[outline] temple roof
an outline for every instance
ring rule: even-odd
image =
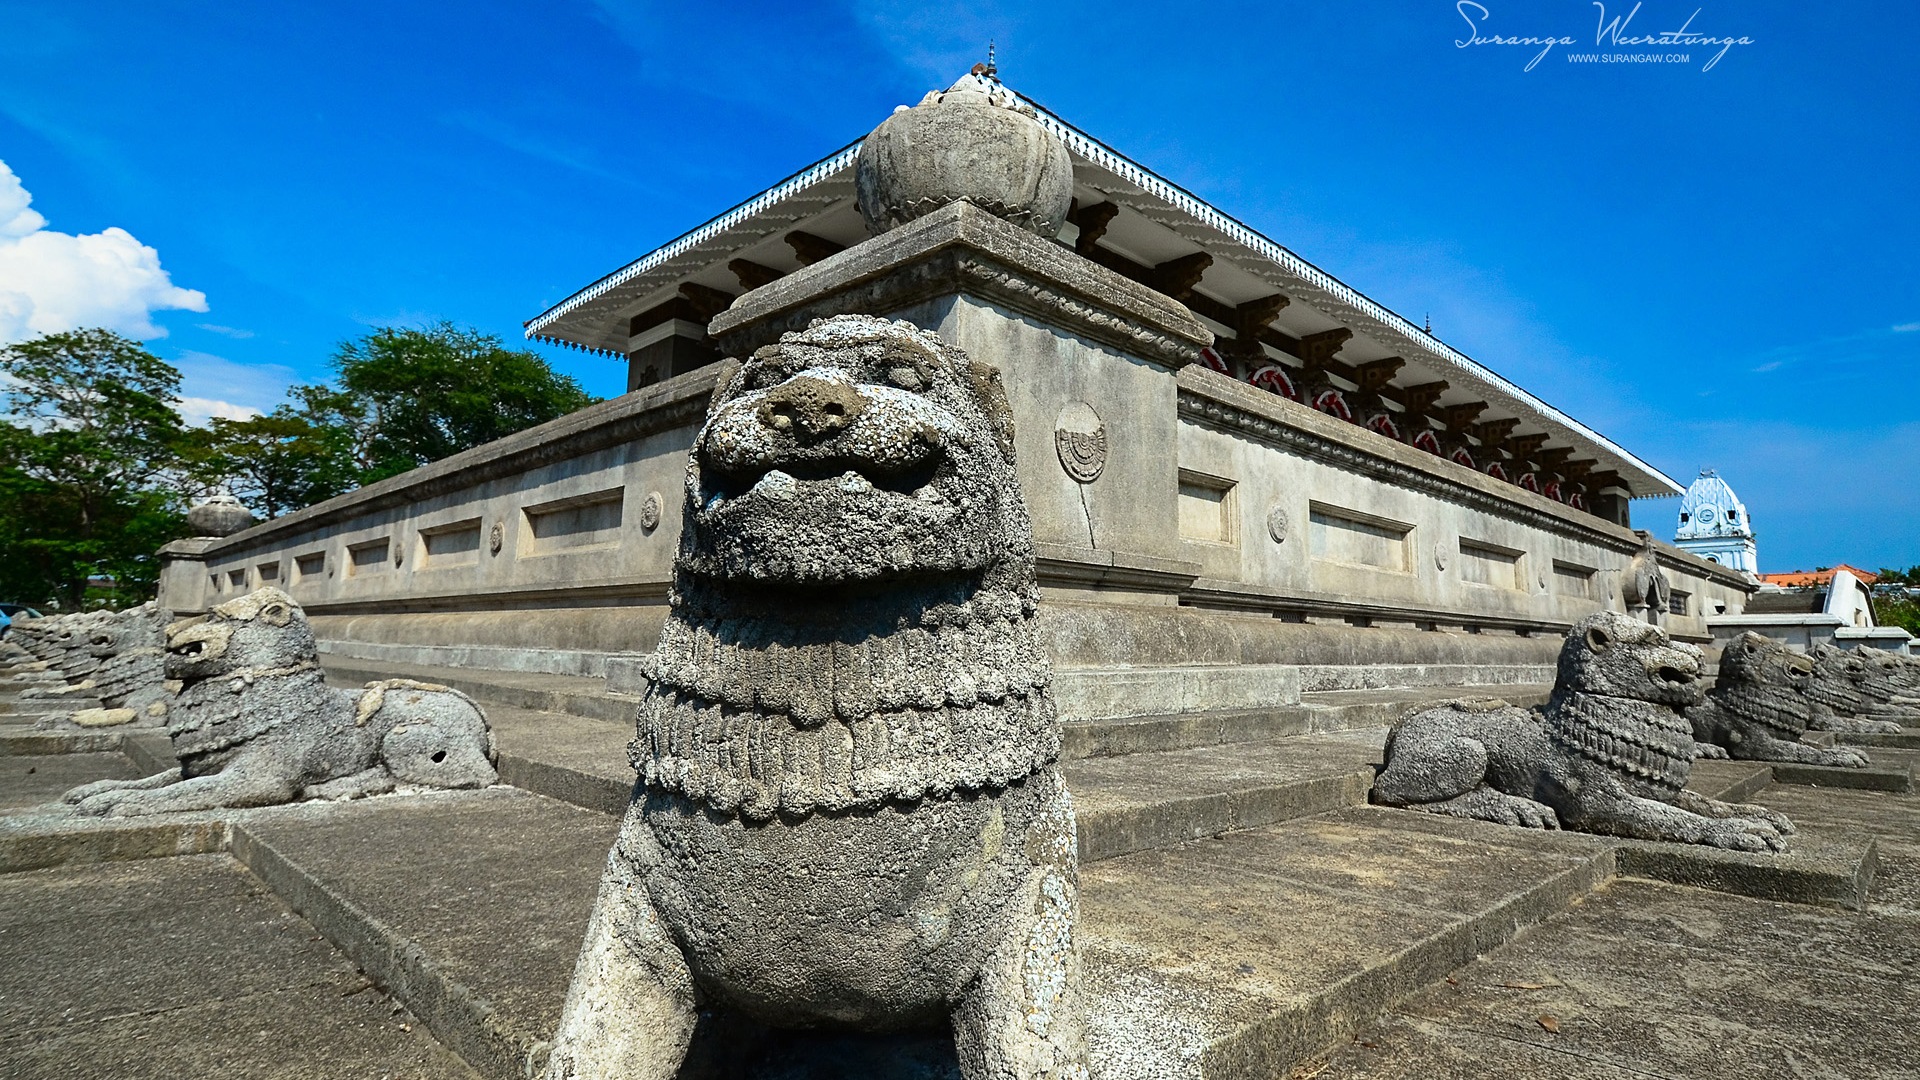
[[[1291,301],[1264,325],[1293,341],[1344,329],[1353,335],[1337,348],[1347,370],[1382,361],[1400,361],[1390,389],[1446,383],[1431,406],[1435,411],[1483,403],[1474,430],[1536,436],[1535,446],[1567,446],[1569,457],[1592,461],[1591,472],[1636,497],[1680,494],[1680,485],[1637,456],[1275,242],[1069,124],[1036,104],[1038,120],[1064,142],[1073,160],[1076,207],[1117,207],[1089,226],[1097,257],[1150,271],[1171,267],[1199,267],[1181,282],[1180,297],[1221,337],[1234,336],[1233,310],[1282,293]],[[710,310],[694,309],[701,323],[743,290],[868,238],[854,201],[854,166],[860,143],[856,142],[591,284],[526,323],[529,338],[625,357],[640,315],[703,297]],[[1058,240],[1072,246],[1080,236],[1082,220],[1064,227]]]

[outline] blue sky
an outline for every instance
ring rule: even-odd
[[[1920,270],[1920,65],[1920,9],[1911,4],[1644,3],[1623,28],[1628,37],[1676,29],[1746,39],[1703,71],[1717,44],[1601,50],[1690,54],[1689,63],[1576,64],[1567,55],[1591,52],[1602,15],[1589,0],[1481,0],[1366,4],[835,5],[546,2],[540,5],[4,3],[0,19],[0,158],[17,178],[10,234],[6,177],[0,177],[0,244],[23,237],[91,269],[72,281],[72,310],[159,331],[151,346],[184,370],[195,410],[272,406],[288,382],[323,379],[334,344],[374,326],[447,318],[518,339],[522,321],[596,278],[867,131],[891,110],[966,71],[993,37],[1007,83],[1415,320],[1430,314],[1436,334],[1685,480],[1715,466],[1751,506],[1764,568],[1920,563]],[[551,360],[603,396],[623,389],[619,363],[554,349]],[[1540,46],[1468,45],[1471,17],[1481,36],[1572,37],[1526,70]],[[1635,522],[1671,536],[1677,499],[1638,502]],[[8,263],[0,258],[0,328],[7,326]]]

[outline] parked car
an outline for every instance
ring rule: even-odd
[[[12,603],[0,603],[0,638],[4,638],[14,618],[40,618],[42,614],[35,609],[22,604]]]

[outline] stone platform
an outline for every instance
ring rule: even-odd
[[[1343,692],[1259,717],[1192,716],[1141,721],[1141,740],[1070,727],[1067,773],[1081,816],[1083,914],[1099,1079],[1227,1077],[1422,1075],[1410,1063],[1425,1061],[1442,1077],[1488,1051],[1488,1075],[1699,1075],[1657,1056],[1660,1040],[1620,1058],[1652,1016],[1628,991],[1660,969],[1615,965],[1623,919],[1669,925],[1647,912],[1700,911],[1698,931],[1781,918],[1837,941],[1920,916],[1920,798],[1884,791],[1782,785],[1764,764],[1702,762],[1694,786],[1711,795],[1775,804],[1803,826],[1788,856],[1770,857],[1511,829],[1365,805],[1386,712],[1479,690]],[[561,1003],[611,835],[633,779],[624,757],[630,704],[595,692],[594,679],[465,673],[465,688],[484,700],[499,732],[505,787],[133,822],[83,822],[25,807],[68,782],[147,771],[153,736],[129,737],[117,752],[88,733],[57,754],[60,737],[30,736],[1,716],[0,831],[1,889],[68,875],[80,882],[216,865],[250,883],[259,903],[284,906],[308,921],[319,946],[392,996],[423,1029],[481,1077],[519,1077],[540,1060]],[[951,1076],[951,1051],[937,1038],[787,1044],[756,1076],[786,1079],[846,1075]],[[1700,1022],[1754,1008],[1739,988],[1713,981],[1715,971],[1768,980],[1794,975],[1787,937],[1716,931],[1679,958]],[[1537,1025],[1539,1047],[1482,1030],[1472,1010],[1532,1002],[1529,993],[1591,1026],[1597,1043],[1572,1054]],[[1623,1011],[1578,1013],[1546,992],[1488,988],[1476,971],[1545,948],[1556,980],[1515,976],[1505,981],[1580,988],[1603,983]],[[221,964],[222,947],[144,909],[140,933],[198,963]],[[1833,975],[1850,993],[1900,1002],[1908,973],[1889,953],[1888,966]],[[61,1077],[50,1062],[0,1041],[0,1073]],[[1856,1071],[1835,1044],[1813,1044],[1804,1064],[1832,1075],[1897,1075]],[[331,1075],[465,1075],[419,1067],[348,1063]],[[237,1054],[188,1071],[203,1076],[305,1075],[245,1072]],[[310,1016],[321,1031],[357,1008],[352,997]],[[343,1038],[341,1054],[414,1053],[415,1042],[370,1049]],[[1463,999],[1441,1020],[1424,1011],[1449,992]],[[155,1061],[180,1061],[193,1047],[154,1045]],[[220,1036],[183,1027],[203,1049]],[[1355,1057],[1370,1047],[1418,1057]],[[334,671],[344,682],[390,674]],[[1449,978],[1486,992],[1467,1000]]]

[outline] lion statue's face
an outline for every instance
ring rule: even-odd
[[[1011,415],[996,372],[910,325],[866,316],[843,316],[821,321],[758,351],[718,395],[690,456],[683,567],[704,578],[792,585],[820,585],[974,573],[1010,556],[1010,547],[1030,545],[1030,527],[1009,520],[1024,513],[1014,492]]]
[[[1703,657],[1699,649],[1689,644],[1671,641],[1664,630],[1615,612],[1600,612],[1576,621],[1563,646],[1559,661],[1559,682],[1579,692],[1643,701],[1677,709],[1698,703],[1704,694],[1701,679]]]
[[[1785,687],[1800,692],[1812,683],[1814,672],[1813,661],[1775,640],[1753,632],[1746,632],[1727,645],[1721,654],[1719,682]]]
[[[134,648],[157,647],[162,640],[163,630],[159,622],[160,613],[158,608],[150,602],[145,605],[117,613],[113,617],[91,631],[89,638],[89,652],[94,657],[104,659]]]
[[[314,660],[317,654],[312,632],[303,612],[287,594],[269,586],[216,607],[204,618],[173,623],[167,630],[165,677],[191,684],[246,670],[279,669]]]

